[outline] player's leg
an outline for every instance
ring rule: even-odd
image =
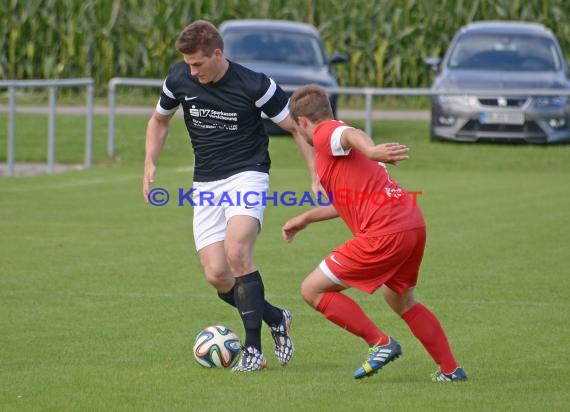
[[[235,279],[227,260],[224,244],[226,233],[227,224],[224,210],[220,207],[208,205],[209,206],[198,206],[194,207],[193,231],[195,243],[199,258],[203,268],[206,279],[217,291],[220,298],[229,304],[235,307],[234,294]],[[212,189],[208,186],[204,186],[203,191]]]
[[[356,302],[341,291],[348,287],[332,274],[324,260],[304,281],[301,288],[301,293],[306,302],[315,309],[320,312],[330,321],[353,334],[363,339],[369,346],[369,354],[363,365],[354,372],[355,378],[360,378],[374,374],[386,364],[400,356],[401,349],[398,343],[379,329]]]
[[[385,300],[393,311],[400,316],[408,310],[418,303],[415,299],[413,291],[413,287],[408,289],[400,294],[393,291],[384,284],[381,288]]]
[[[206,279],[218,292],[219,298],[237,309],[234,297],[235,278],[227,262],[224,242],[216,242],[216,243],[206,246],[198,251],[199,258],[203,267]],[[263,321],[270,326],[275,326],[280,324],[283,318],[281,309],[272,306],[269,302],[264,301]]]
[[[218,292],[220,297],[225,294],[233,290],[235,282],[234,276],[227,262],[225,252],[223,241],[219,241],[206,246],[205,246],[198,251],[199,258],[203,268],[206,279]],[[233,302],[227,302],[231,304]]]
[[[200,249],[198,253],[207,281],[217,289],[219,297],[224,301],[237,309],[235,298],[235,278],[228,263],[224,246],[224,242],[216,242]],[[262,318],[268,325],[273,325],[278,328],[284,318],[282,310],[274,307],[266,301],[264,301],[263,313]],[[286,319],[290,322],[290,314],[286,310],[285,313],[289,315],[289,319]],[[292,343],[288,346],[292,347]]]
[[[392,256],[390,245],[391,239],[372,239],[355,237],[346,242],[323,260],[319,266],[320,273],[315,271],[313,281],[309,279],[305,285],[305,290],[316,290],[318,285],[327,285],[319,279],[326,279],[328,285],[334,284],[345,287],[349,285],[365,292],[372,293],[391,275],[385,272],[386,261],[385,255]],[[341,293],[332,291],[325,294],[320,298],[317,308],[331,320],[337,319],[336,323],[354,333],[361,336],[367,342],[369,349],[367,358],[360,368],[355,371],[354,375],[357,379],[374,374],[386,364],[398,358],[402,353],[401,348],[397,341],[383,332],[375,325],[355,302],[347,296]],[[315,297],[309,296],[304,297],[315,301]],[[386,248],[390,252],[383,252]]]
[[[227,262],[224,242],[216,242],[216,243],[206,246],[199,250],[198,254],[203,267],[206,279],[218,292],[218,296],[224,301],[234,307],[237,307],[234,299],[235,285],[235,278]],[[276,325],[280,323],[282,319],[282,314],[280,309],[273,306],[265,300],[263,315],[263,320],[269,325]]]
[[[363,339],[369,345],[374,345],[380,342],[387,342],[390,338],[382,332],[372,321],[355,301],[341,292],[348,287],[337,279],[332,280],[323,270],[324,265],[322,264],[311,272],[302,283],[301,290],[301,294],[305,301],[312,307],[323,314],[328,320],[355,335]]]
[[[413,287],[400,294],[393,291],[385,285],[382,290],[386,301],[389,305],[408,325],[415,337],[419,340],[435,362],[439,365],[440,369],[433,378],[439,381],[447,381],[465,380],[467,376],[454,357],[444,330],[435,314],[419,302],[414,299]]]
[[[209,205],[207,206],[198,206],[194,207],[193,229],[194,239],[199,258],[203,268],[206,279],[217,291],[220,298],[229,304],[235,307],[234,294],[235,279],[227,260],[224,245],[227,224],[223,208]],[[204,191],[208,191],[213,188],[204,183],[199,183]]]
[[[231,216],[246,213],[258,220],[253,222],[255,235],[259,230],[259,225],[258,221],[262,221],[263,211],[262,205],[253,209],[245,209],[241,207],[232,206],[228,207],[225,202],[223,207],[215,205],[222,195],[226,195],[240,189],[247,188],[252,191],[260,191],[267,186],[267,175],[262,173],[254,173],[253,176],[246,174],[237,175],[223,181],[209,182],[194,182],[194,186],[197,190],[195,201],[200,204],[194,208],[193,230],[196,247],[207,281],[217,289],[219,297],[227,303],[236,307],[234,296],[235,289],[235,278],[227,259],[225,243],[228,220]],[[270,326],[278,325],[283,319],[282,311],[265,302],[263,316],[263,320]],[[206,202],[202,205],[198,200],[203,193],[210,195],[214,193],[216,197],[211,205]],[[250,252],[246,260],[246,264],[252,265]],[[234,204],[241,204],[238,200],[234,198]],[[236,259],[240,261],[244,259]]]
[[[194,206],[193,215],[193,232],[196,249],[201,263],[203,267],[206,280],[220,293],[225,293],[232,289],[234,284],[234,278],[225,256],[224,241],[225,237],[226,223],[224,212],[220,207],[205,205]],[[194,186],[200,188],[199,190],[208,191],[211,189],[208,182],[195,182]]]
[[[289,335],[292,318],[291,314],[288,310],[279,308],[272,305],[264,299],[264,288],[261,276],[253,261],[253,250],[256,239],[260,231],[263,220],[264,205],[262,195],[267,192],[269,179],[267,173],[253,172],[243,172],[232,177],[224,189],[228,191],[231,198],[235,200],[233,205],[229,205],[224,208],[227,225],[225,243],[225,251],[227,259],[232,271],[236,276],[236,284],[234,294],[235,304],[246,319],[252,314],[255,321],[248,321],[243,323],[258,323],[259,299],[263,305],[262,319],[269,325],[275,345],[275,353],[282,366],[290,361],[294,351],[294,347]],[[260,332],[251,330],[248,341],[261,349]],[[257,194],[257,203],[255,195],[249,198],[250,203],[246,203],[244,197],[239,202],[240,196],[244,193]]]
[[[261,328],[265,302],[264,295],[264,286],[260,275],[252,260],[253,248],[259,229],[259,222],[251,216],[234,216],[227,222],[226,238],[224,244],[226,260],[235,276],[234,301],[242,320],[245,330],[244,353],[239,363],[234,367],[234,371],[253,371],[263,369],[265,365],[265,360],[262,353],[261,338]]]
[[[259,220],[251,216],[234,215],[228,221],[225,244],[225,252],[228,263],[237,280],[234,289],[234,300],[242,318],[246,333],[245,348],[253,348],[261,354],[261,319],[265,320],[270,325],[275,344],[275,353],[280,363],[285,364],[289,362],[294,351],[294,346],[288,334],[292,317],[289,311],[275,307],[264,299],[264,285],[260,274],[253,261],[253,249],[260,226]],[[241,370],[240,366],[242,362],[236,367]]]
[[[255,342],[260,342],[258,327],[254,325],[253,330],[251,325],[257,323],[257,319],[245,321],[243,314],[256,316],[259,310],[243,309],[244,305],[249,306],[248,302],[238,298],[241,294],[235,293],[238,289],[232,266],[228,260],[226,244],[226,235],[228,224],[224,208],[212,205],[194,207],[194,219],[193,223],[196,248],[207,279],[217,290],[220,298],[239,309],[246,331],[246,343],[253,347],[258,346],[256,355],[249,357],[255,370],[260,369],[264,366],[264,360],[261,354],[261,346]],[[211,183],[198,184],[200,192],[221,193],[225,190],[218,182]],[[253,229],[244,235],[255,239],[259,227],[256,219],[248,218],[253,220]],[[263,312],[264,301],[262,290],[261,295],[261,312]],[[258,304],[258,296],[254,295],[253,299],[255,304]],[[248,241],[251,245],[253,240]],[[241,270],[239,265],[235,266]]]
[[[398,271],[386,284],[381,287],[385,300],[395,313],[402,317],[414,335],[422,344],[430,355],[439,366],[442,379],[449,376],[451,380],[466,380],[466,374],[459,366],[453,355],[446,335],[437,317],[427,308],[415,299],[414,288],[417,282],[420,267],[425,245],[425,230],[408,231],[401,240],[400,248],[410,249],[409,257],[403,262]]]

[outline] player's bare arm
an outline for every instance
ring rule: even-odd
[[[156,171],[156,163],[168,135],[169,125],[172,115],[162,115],[155,111],[147,124],[146,135],[144,172],[143,179],[143,193],[144,199],[148,204],[148,196],[151,184],[154,183]]]
[[[393,142],[380,144],[375,144],[371,138],[366,133],[359,129],[353,128],[349,128],[343,132],[340,139],[342,147],[346,150],[352,148],[361,152],[368,158],[375,161],[397,165],[396,164],[400,161],[409,159],[408,153],[410,149],[406,146],[398,143]]]
[[[307,227],[309,224],[321,221],[332,219],[338,217],[339,215],[337,211],[333,205],[328,205],[326,206],[320,206],[309,210],[291,219],[284,224],[282,228],[282,235],[285,240],[290,243],[294,238],[297,233]]]
[[[277,124],[283,129],[291,133],[296,143],[304,158],[311,176],[312,186],[312,190],[314,194],[325,193],[321,186],[318,176],[316,172],[314,150],[306,141],[302,136],[290,115],[288,115],[285,119]]]

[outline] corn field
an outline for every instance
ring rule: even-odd
[[[166,1],[146,0],[1,0],[0,5],[0,79],[95,77],[99,93],[104,93],[108,80],[114,76],[131,77],[162,78],[171,64],[180,58],[173,46],[180,29],[195,19],[206,19],[218,25],[226,19],[249,18],[270,18],[307,22],[317,27],[321,33],[328,53],[339,51],[349,55],[349,64],[337,66],[341,86],[400,87],[428,87],[431,79],[429,70],[422,61],[424,57],[442,54],[455,32],[461,25],[478,20],[519,20],[543,23],[556,34],[565,52],[570,52],[570,26],[566,23],[570,12],[570,0],[360,0],[349,2],[342,0],[170,0]]]

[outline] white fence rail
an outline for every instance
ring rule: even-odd
[[[84,167],[89,169],[92,165],[93,122],[94,92],[94,80],[91,78],[79,78],[75,79],[47,80],[4,80],[0,81],[0,89],[8,89],[9,93],[8,127],[7,150],[7,176],[13,176],[15,167],[16,121],[16,93],[17,89],[28,88],[49,88],[49,94],[48,137],[47,150],[47,169],[48,173],[53,173],[55,163],[56,151],[56,121],[57,89],[65,87],[86,87],[87,91],[86,96],[86,115],[85,154]]]
[[[16,120],[16,90],[23,88],[49,88],[49,109],[47,159],[47,169],[49,173],[53,172],[55,163],[56,143],[56,135],[55,131],[56,121],[57,89],[64,87],[86,87],[86,113],[85,156],[84,167],[89,169],[92,165],[93,127],[94,105],[94,80],[90,78],[80,78],[76,79],[48,80],[0,80],[0,89],[8,89],[9,93],[7,154],[7,175],[13,176],[15,166]],[[478,89],[447,91],[443,92],[427,88],[366,88],[340,87],[326,89],[330,92],[340,95],[356,95],[363,96],[365,100],[364,116],[365,124],[365,132],[372,134],[373,108],[373,97],[397,96],[408,97],[414,96],[460,95],[475,95],[485,97],[534,96],[570,96],[570,89]],[[107,154],[111,157],[115,157],[115,120],[117,113],[116,100],[117,86],[152,87],[159,89],[163,83],[163,79],[126,78],[117,77],[111,79],[108,84],[108,121]],[[297,87],[291,86],[281,86],[287,91],[292,91]]]
[[[115,157],[115,128],[116,106],[116,90],[117,86],[127,86],[150,87],[160,88],[165,80],[155,79],[127,78],[114,77],[108,82],[108,102],[109,106],[108,117],[108,133],[107,152],[108,156],[112,158]]]
[[[365,124],[365,130],[368,134],[372,134],[373,109],[373,98],[376,96],[382,97],[389,96],[405,96],[409,97],[416,96],[457,95],[475,95],[485,97],[533,96],[570,96],[570,89],[489,89],[488,90],[482,89],[447,91],[443,92],[428,88],[364,88],[341,87],[327,89],[329,92],[341,95],[357,95],[364,96],[365,102],[364,116]],[[117,77],[110,80],[108,87],[109,108],[108,117],[108,133],[107,152],[110,157],[115,157],[115,128],[116,106],[116,91],[118,86],[154,87],[159,88],[162,86],[164,79],[121,78]],[[296,87],[288,86],[282,86],[285,91],[293,91]]]

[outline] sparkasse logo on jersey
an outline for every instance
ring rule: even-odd
[[[193,106],[189,111],[192,116],[195,117],[208,117],[208,115],[210,111],[210,109],[198,109]]]
[[[211,118],[221,120],[237,122],[237,112],[229,112],[219,111],[208,109],[200,109],[195,107],[197,106],[193,105],[189,110],[190,115],[194,117]]]

